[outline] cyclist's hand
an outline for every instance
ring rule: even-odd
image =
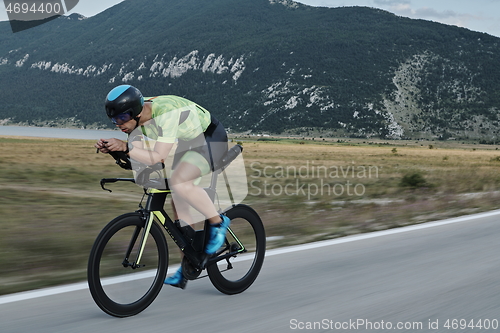
[[[98,140],[94,146],[96,148],[102,153],[109,153],[110,151],[106,146],[108,142],[107,139],[100,139],[99,142]]]
[[[104,140],[108,142],[103,144],[106,146],[104,147],[108,149],[108,151],[126,151],[127,147],[127,143],[121,140],[115,138],[111,138],[111,139]]]

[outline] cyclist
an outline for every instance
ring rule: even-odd
[[[204,252],[210,255],[223,245],[230,221],[228,217],[219,214],[205,190],[197,185],[200,177],[214,170],[227,151],[227,134],[222,124],[205,109],[197,104],[184,98],[170,95],[145,98],[137,88],[129,85],[121,85],[112,89],[108,94],[105,101],[106,114],[120,130],[129,135],[129,143],[115,138],[101,139],[94,145],[103,153],[114,151],[122,151],[127,153],[131,160],[150,165],[165,161],[177,139],[178,144],[172,165],[172,173],[169,179],[169,186],[173,194],[173,205],[176,218],[192,224],[188,206],[193,207],[207,218],[211,226],[209,240]],[[187,282],[180,267],[174,275],[166,279],[164,283],[184,289]],[[155,140],[154,148],[148,149],[141,140],[136,139],[136,132],[145,140]]]

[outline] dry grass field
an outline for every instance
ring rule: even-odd
[[[249,189],[245,203],[252,205],[260,214],[265,224],[267,236],[278,236],[268,243],[270,248],[413,224],[500,208],[500,152],[494,146],[411,142],[324,142],[296,140],[260,141],[239,138],[233,141],[242,141]],[[0,236],[0,263],[3,268],[0,277],[0,294],[69,282],[85,280],[87,257],[96,235],[109,220],[122,213],[136,210],[143,190],[132,184],[112,185],[113,193],[101,191],[99,180],[104,177],[131,177],[130,173],[115,166],[111,158],[103,154],[96,154],[92,141],[52,139],[0,137],[0,218],[2,225]],[[171,253],[177,253],[171,245]]]
[[[281,245],[302,242],[307,238],[311,240],[335,237],[356,233],[389,228],[499,208],[500,169],[499,152],[491,147],[468,146],[457,144],[453,147],[441,147],[437,144],[430,145],[399,143],[386,144],[346,143],[302,143],[298,141],[286,142],[247,143],[245,159],[248,168],[249,190],[249,200],[266,207],[264,211],[268,235],[277,235],[281,233],[285,236]]]

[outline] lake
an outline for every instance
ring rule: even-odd
[[[101,138],[109,138],[113,137],[119,139],[126,140],[127,138],[126,134],[119,131],[109,130],[98,130],[76,129],[59,128],[39,127],[8,126],[7,126],[0,126],[0,136],[23,136],[34,137],[55,138],[80,139],[97,140]]]

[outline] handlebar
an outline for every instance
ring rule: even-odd
[[[125,152],[121,151],[110,151],[109,154],[114,158],[117,165],[126,170],[132,170],[132,167],[131,162],[128,156]]]
[[[101,179],[100,184],[102,189],[111,192],[113,192],[109,189],[103,186],[108,183],[113,183],[123,181],[135,183],[145,188],[154,188],[162,190],[168,190],[168,179],[164,178],[149,179],[149,176],[154,172],[161,171],[164,167],[164,163],[157,163],[151,166],[141,166],[136,172],[135,178],[105,178]]]
[[[120,181],[126,181],[130,182],[135,183],[135,179],[133,178],[104,178],[100,180],[100,184],[102,189],[107,191],[111,192],[113,191],[109,189],[104,187],[105,184],[110,183],[114,183]]]

